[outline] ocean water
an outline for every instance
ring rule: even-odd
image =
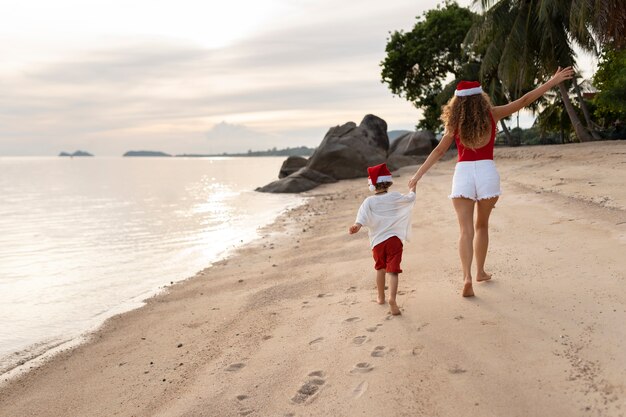
[[[253,189],[276,179],[283,158],[34,158],[0,157],[0,375],[55,347],[74,341],[87,331],[94,329],[110,316],[140,306],[143,300],[171,282],[185,279],[227,255],[228,251],[258,237],[257,229],[272,222],[281,213],[304,202],[299,196],[258,193]]]

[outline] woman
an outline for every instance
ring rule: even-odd
[[[561,82],[573,78],[574,70],[570,67],[563,69],[559,67],[553,77],[547,82],[517,100],[502,106],[492,106],[488,96],[482,90],[479,83],[463,81],[458,84],[454,96],[443,109],[442,120],[445,126],[445,133],[440,142],[410,180],[409,187],[413,188],[422,177],[446,152],[455,139],[458,151],[458,160],[455,169],[450,197],[456,212],[460,228],[459,251],[464,277],[463,297],[469,297],[474,295],[472,284],[471,265],[475,252],[477,272],[476,282],[487,281],[492,277],[484,269],[488,245],[488,223],[490,214],[496,203],[500,194],[500,179],[493,160],[493,153],[496,131],[496,125],[500,119],[507,117],[532,103]],[[476,207],[477,216],[474,224],[474,211]]]

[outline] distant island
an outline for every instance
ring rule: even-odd
[[[210,154],[179,154],[175,157],[215,157],[219,156],[236,157],[248,157],[271,156],[308,156],[312,155],[316,148],[309,148],[305,146],[300,146],[302,147],[278,149],[276,147],[263,151],[255,151],[249,150],[244,153],[232,153]]]
[[[163,152],[157,151],[129,151],[123,154],[124,157],[171,157],[172,155]]]
[[[85,151],[78,150],[73,153],[69,153],[65,152],[64,151],[59,154],[60,157],[93,157],[94,155],[89,153]]]

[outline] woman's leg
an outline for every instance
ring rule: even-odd
[[[471,265],[473,257],[473,249],[474,229],[473,220],[474,206],[475,202],[473,200],[464,198],[453,198],[452,200],[458,219],[460,228],[459,251],[463,272],[464,283],[463,296],[473,296],[472,284]]]
[[[484,268],[488,247],[489,240],[488,227],[489,218],[492,210],[498,200],[498,196],[494,198],[479,200],[477,203],[477,216],[475,225],[474,251],[476,256],[477,276],[476,281],[486,281],[490,279],[491,275],[485,272]]]

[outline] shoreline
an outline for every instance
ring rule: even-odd
[[[243,246],[232,256],[173,286],[141,308],[110,318],[88,343],[58,355],[40,367],[0,388],[0,416],[30,415],[133,416],[329,416],[373,415],[486,416],[491,415],[620,416],[626,405],[626,331],[625,261],[620,256],[626,243],[626,205],[623,180],[613,174],[625,171],[626,144],[595,143],[537,150],[531,156],[514,149],[495,152],[505,191],[492,218],[489,263],[494,281],[476,285],[476,298],[462,300],[456,250],[457,224],[447,194],[455,161],[437,163],[418,185],[418,200],[413,215],[414,240],[406,244],[398,300],[403,314],[399,318],[388,315],[386,306],[376,305],[371,255],[365,232],[349,237],[347,231],[362,200],[369,195],[363,178],[324,185],[304,194],[312,198],[266,227],[257,243]],[[404,168],[394,174],[396,191],[402,191],[414,168]],[[596,157],[585,151],[592,147],[598,151]],[[594,162],[594,171],[584,172]]]
[[[227,247],[215,255],[215,259],[192,275],[184,277],[145,291],[141,294],[130,297],[114,307],[91,318],[94,323],[78,334],[67,339],[50,339],[41,341],[14,352],[13,355],[18,356],[14,365],[10,365],[5,369],[0,369],[0,388],[11,383],[14,379],[24,375],[51,360],[60,353],[68,352],[77,347],[90,342],[94,335],[100,331],[107,324],[108,320],[135,310],[143,308],[153,297],[166,296],[171,286],[182,283],[197,276],[217,264],[236,256],[238,250],[248,245],[253,245],[258,241],[264,238],[263,230],[269,228],[288,212],[306,203],[306,198],[300,198],[301,201],[295,201],[280,212],[270,222],[259,227],[254,233],[255,237],[243,240],[239,245]],[[104,319],[95,319],[99,316],[104,316]]]

